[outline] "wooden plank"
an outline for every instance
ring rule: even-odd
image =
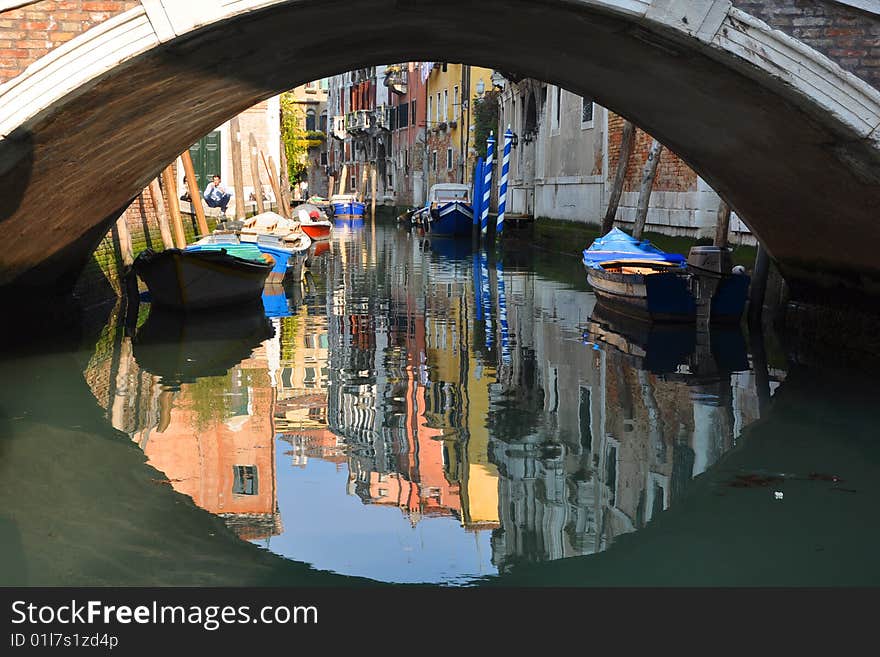
[[[174,248],[174,243],[170,225],[169,218],[158,179],[154,179],[149,186],[150,194],[153,206],[157,219],[164,248]]]
[[[242,154],[240,129],[238,117],[234,117],[230,122],[231,150],[234,189],[235,195],[235,219],[242,220],[246,218],[246,211],[242,162]]]
[[[264,213],[263,195],[259,172],[258,151],[257,141],[253,133],[249,133],[249,142],[251,171],[254,188],[254,193],[256,201],[256,209],[258,214]]]
[[[181,216],[174,172],[172,165],[162,171],[162,179],[167,197],[168,209],[171,217],[172,227],[177,248],[183,249],[186,245],[186,239]]]
[[[183,165],[188,189],[190,194],[192,207],[196,217],[199,231],[201,235],[208,235],[210,231],[207,224],[201,193],[198,187],[194,168],[191,156],[188,149],[180,155]]]
[[[331,175],[330,177],[329,175],[328,186],[328,194],[327,198],[329,199],[333,194],[335,192],[333,192],[335,185],[335,177]]]

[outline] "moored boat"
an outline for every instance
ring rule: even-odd
[[[364,217],[366,204],[358,199],[357,194],[337,194],[332,196],[330,200],[333,210],[333,216],[334,220],[346,221],[350,222],[355,221],[362,221]]]
[[[473,210],[470,200],[470,185],[454,183],[439,183],[431,186],[427,207],[428,211],[425,217],[427,221],[427,230],[434,235],[454,236],[471,236],[473,224]]]
[[[192,250],[170,249],[158,252],[148,249],[140,253],[133,263],[134,272],[147,284],[153,304],[182,309],[198,309],[224,306],[249,302],[259,302],[263,287],[274,265],[265,258],[256,247],[238,244],[216,249],[196,249]]]
[[[750,278],[741,274],[732,274],[730,254],[727,250],[714,247],[692,247],[687,261],[682,255],[666,253],[644,240],[637,240],[616,228],[606,235],[595,240],[589,248],[583,251],[583,262],[587,270],[587,279],[598,299],[624,313],[638,318],[659,321],[692,321],[699,319],[722,322],[737,321],[743,313]]]
[[[293,213],[299,221],[300,229],[305,233],[313,240],[329,240],[332,229],[332,223],[327,219],[325,214],[316,206],[311,204],[301,204],[293,209]]]
[[[283,235],[253,233],[244,240],[240,234],[228,232],[216,232],[187,247],[187,251],[216,250],[227,248],[231,245],[248,245],[253,244],[274,265],[267,280],[268,283],[278,283],[295,270],[300,262],[298,257],[306,253],[311,243],[308,237],[300,233],[295,234],[295,239],[286,241]]]

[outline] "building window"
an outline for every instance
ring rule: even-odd
[[[409,149],[405,149],[403,152],[404,173],[408,173],[409,165]]]
[[[453,118],[457,118],[460,115],[459,88],[458,86],[455,86],[453,92]]]
[[[439,91],[437,94],[435,112],[435,121],[440,122],[442,114],[441,111],[441,94]]]
[[[437,170],[437,151],[432,151],[432,169],[436,174]]]
[[[430,122],[433,120],[433,97],[428,95],[427,116],[427,121]]]
[[[448,147],[447,152],[447,170],[452,170],[453,168],[453,149]]]
[[[443,120],[445,123],[448,119],[448,89],[443,89],[443,104],[442,106],[443,110]]]
[[[322,112],[320,119],[319,128],[321,132],[327,133],[328,123],[328,116],[326,112]]]
[[[403,104],[398,107],[398,119],[397,128],[405,128],[409,126],[408,108],[408,104]]]
[[[326,166],[328,163],[328,159],[327,152],[321,152],[321,154],[320,161],[321,165]]]
[[[309,109],[306,113],[306,121],[305,126],[307,131],[316,131],[316,113],[314,109]]]
[[[234,495],[258,495],[258,485],[257,466],[253,465],[233,465],[233,476],[234,478],[232,491]]]
[[[412,121],[415,126],[416,120],[416,101],[412,100],[410,104],[410,116],[412,117]]]
[[[585,129],[593,127],[594,115],[594,104],[592,98],[582,98],[582,110],[581,125],[582,129]]]

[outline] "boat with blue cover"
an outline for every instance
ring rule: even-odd
[[[271,233],[246,235],[229,232],[216,232],[185,248],[189,251],[214,251],[224,249],[233,254],[239,250],[256,248],[273,266],[267,279],[267,283],[279,283],[288,275],[294,273],[302,265],[312,241],[306,235],[299,233],[294,240],[287,240],[285,235],[276,235]]]
[[[333,209],[333,215],[334,221],[338,221],[350,223],[354,222],[363,221],[365,213],[365,203],[359,200],[356,194],[336,194],[331,197],[330,202]]]
[[[430,234],[455,237],[470,236],[473,228],[473,208],[470,201],[470,185],[455,183],[439,183],[431,186],[425,212],[426,228]]]
[[[664,252],[646,240],[638,240],[614,227],[608,234],[595,240],[583,253],[583,263],[587,270],[587,278],[599,301],[612,306],[620,312],[643,319],[659,321],[693,321],[699,317],[711,318],[711,321],[737,321],[742,314],[746,302],[749,278],[744,275],[731,273],[731,258],[728,250],[715,247],[692,247],[688,259],[681,255]]]

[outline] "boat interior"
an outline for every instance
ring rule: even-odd
[[[661,261],[634,260],[633,261],[616,260],[602,263],[601,264],[602,269],[607,272],[621,274],[646,275],[658,273],[662,273],[682,269],[679,265]]]

